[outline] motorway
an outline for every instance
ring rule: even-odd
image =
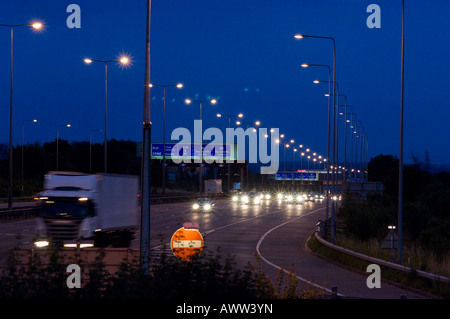
[[[301,286],[310,285],[323,290],[329,295],[333,286],[337,286],[339,296],[349,298],[397,299],[402,295],[406,295],[408,299],[425,298],[415,293],[389,284],[383,281],[380,288],[369,289],[365,284],[370,273],[358,273],[332,263],[311,254],[305,247],[306,240],[314,231],[316,222],[325,216],[325,204],[320,202],[309,202],[302,204],[279,204],[275,201],[258,205],[240,205],[227,200],[217,200],[213,212],[207,213],[193,211],[190,202],[155,205],[151,205],[151,245],[154,251],[160,250],[164,245],[168,247],[172,234],[186,222],[197,222],[205,242],[205,250],[213,252],[220,248],[223,258],[228,254],[234,257],[237,267],[244,268],[250,263],[256,266],[255,252],[261,256],[261,266],[264,272],[274,280],[279,276],[280,269],[293,270],[299,280]],[[36,219],[0,223],[0,265],[4,264],[8,251],[14,247],[26,248],[30,246]],[[139,248],[138,236],[132,243],[132,248]]]

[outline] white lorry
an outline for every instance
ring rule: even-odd
[[[44,179],[44,190],[36,196],[41,204],[41,214],[37,224],[36,235],[34,243],[36,247],[44,247],[50,245],[69,247],[104,247],[110,244],[114,247],[128,247],[137,229],[138,223],[138,191],[139,181],[138,176],[110,174],[86,174],[74,172],[49,172]]]

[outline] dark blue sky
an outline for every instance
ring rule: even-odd
[[[216,119],[216,113],[245,113],[245,121],[261,120],[263,127],[279,127],[281,133],[326,156],[327,108],[327,84],[313,85],[313,79],[326,80],[328,75],[325,68],[301,69],[301,63],[332,64],[332,42],[316,39],[295,40],[292,35],[299,33],[335,37],[337,53],[336,80],[365,129],[369,140],[369,157],[384,154],[398,155],[399,144],[401,23],[401,0],[280,0],[153,0],[151,32],[151,81],[157,84],[185,83],[184,89],[167,89],[167,137],[175,127],[193,128],[193,120],[199,117],[198,104],[188,106],[183,103],[185,97],[205,99],[209,96],[219,98],[217,106],[203,105],[204,127],[228,127],[227,119]],[[59,130],[61,138],[71,141],[89,140],[90,129],[102,129],[104,124],[104,64],[84,65],[83,58],[114,59],[122,53],[129,53],[134,63],[125,69],[111,63],[108,68],[108,138],[142,140],[146,1],[17,0],[0,2],[0,24],[25,24],[35,18],[45,22],[45,30],[37,34],[28,28],[16,28],[14,35],[14,144],[20,144],[22,120],[38,118],[38,124],[25,124],[25,143],[54,141],[58,124],[71,123],[73,127]],[[405,161],[409,163],[412,152],[422,158],[428,150],[432,164],[450,163],[449,130],[450,108],[448,94],[450,67],[450,32],[449,23],[450,2],[445,0],[426,1],[406,0],[405,73]],[[0,28],[0,142],[9,142],[10,34],[8,28]],[[162,141],[162,89],[152,89],[152,141]],[[366,8],[371,2],[381,6],[381,29],[368,29]],[[81,29],[68,29],[66,8],[73,2],[81,7]],[[102,143],[103,135],[97,132],[93,141]]]

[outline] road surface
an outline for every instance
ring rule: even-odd
[[[333,286],[337,286],[340,296],[348,298],[359,298],[398,299],[402,295],[406,295],[408,299],[424,297],[410,291],[382,282],[380,289],[369,289],[366,284],[367,275],[355,272],[310,254],[305,247],[306,240],[314,232],[316,222],[325,216],[325,204],[320,202],[309,202],[302,204],[279,204],[275,201],[258,205],[240,205],[227,200],[218,200],[212,213],[193,212],[190,202],[151,206],[151,247],[157,251],[170,242],[172,234],[186,222],[197,222],[205,241],[205,250],[214,252],[219,248],[223,255],[229,254],[234,257],[237,267],[245,268],[249,263],[256,265],[255,252],[261,256],[261,265],[264,272],[274,280],[279,276],[280,269],[293,270],[301,284],[314,286],[330,293]],[[4,264],[8,252],[12,247],[30,248],[36,219],[29,220],[0,223],[0,264]],[[132,243],[132,247],[139,248],[138,236]]]

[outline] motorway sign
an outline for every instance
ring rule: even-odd
[[[152,151],[151,155],[152,159],[163,159],[165,153],[166,159],[172,159],[172,151],[176,145],[178,151],[178,155],[185,157],[189,160],[198,159],[201,155],[203,159],[217,160],[219,159],[226,160],[228,159],[237,160],[237,144],[218,144],[204,143],[200,145],[198,144],[188,144],[184,145],[179,143],[156,143],[151,144]],[[142,143],[137,143],[137,156],[142,157]],[[233,158],[231,158],[231,149],[234,148]]]
[[[276,180],[300,180],[313,181],[317,181],[318,179],[318,173],[316,172],[294,172],[296,173],[290,172],[278,172],[276,175]]]

